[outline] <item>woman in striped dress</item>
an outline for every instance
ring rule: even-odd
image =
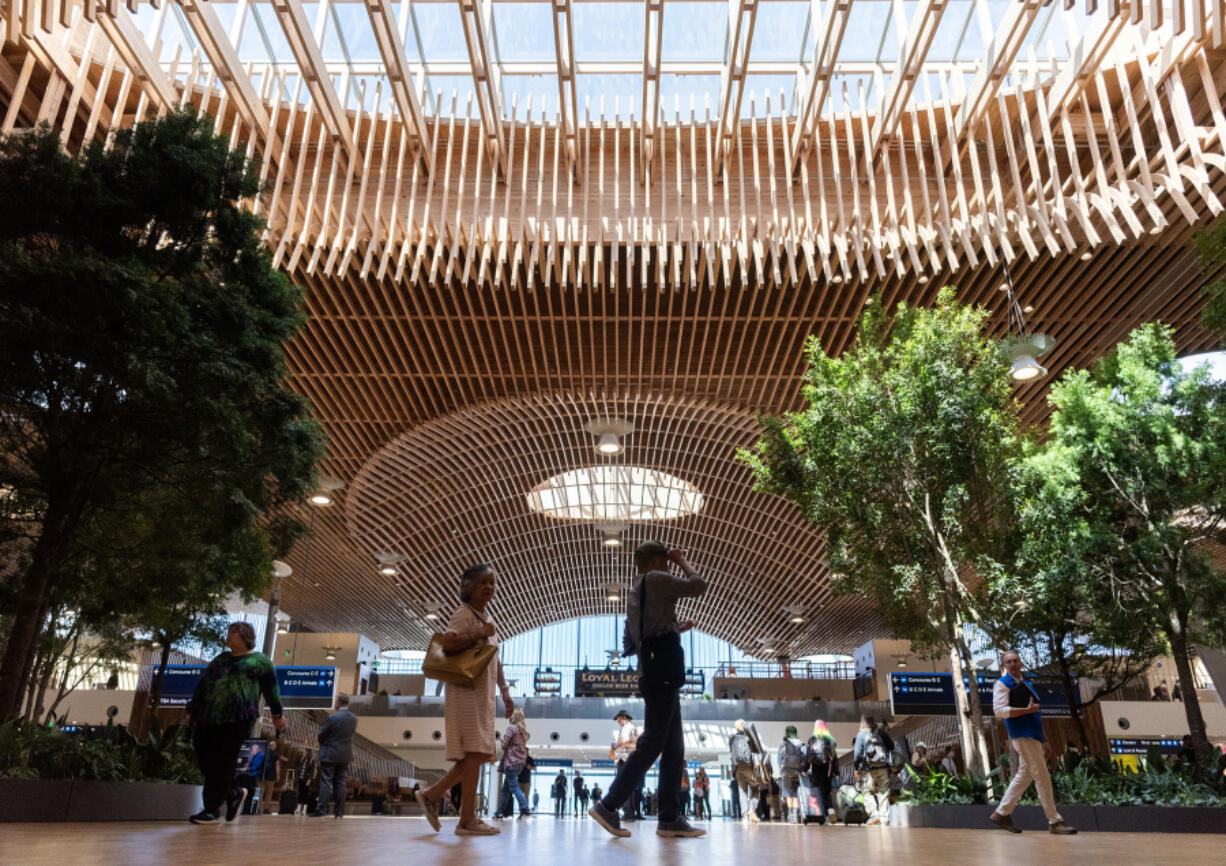
[[[497,835],[500,829],[479,820],[475,813],[475,800],[480,768],[495,757],[494,705],[496,684],[501,694],[508,719],[515,709],[497,652],[472,688],[450,685],[445,686],[445,718],[446,758],[454,764],[445,776],[428,789],[418,791],[417,798],[429,823],[437,831],[441,828],[438,818],[439,803],[444,792],[459,781],[462,794],[457,835]],[[495,592],[496,574],[492,565],[483,563],[466,569],[460,583],[460,606],[452,616],[442,642],[446,653],[461,652],[482,641],[498,647],[496,626],[485,611]]]

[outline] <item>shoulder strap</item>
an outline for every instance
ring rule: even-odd
[[[641,576],[640,587],[640,608],[639,625],[640,627],[639,642],[640,647],[645,637],[644,631],[645,611],[645,600],[646,582],[647,572]]]

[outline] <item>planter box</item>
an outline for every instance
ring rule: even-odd
[[[1226,808],[1207,807],[1121,806],[1116,807],[1096,806],[1060,805],[1060,815],[1079,831],[1124,832],[1207,833],[1226,833]],[[891,826],[960,829],[997,829],[989,820],[993,805],[919,805],[895,804],[891,809]],[[1045,831],[1048,823],[1040,806],[1019,806],[1013,813],[1014,822],[1025,831]]]
[[[22,780],[0,779],[0,822],[109,821],[130,821],[185,820],[201,806],[201,786],[148,782],[130,783],[75,780]]]

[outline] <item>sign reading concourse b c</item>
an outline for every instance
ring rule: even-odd
[[[638,695],[638,674],[636,670],[607,669],[603,670],[576,670],[575,689],[574,693],[576,697],[633,697]]]

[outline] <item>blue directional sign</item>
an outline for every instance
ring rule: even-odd
[[[952,673],[890,673],[892,711],[896,714],[909,715],[956,715]],[[1043,716],[1066,717],[1071,715],[1063,686],[1057,678],[1035,675],[1026,678],[1038,694]],[[992,714],[993,688],[1000,675],[994,673],[978,675],[979,694],[985,715]],[[969,683],[969,677],[963,676],[964,683]]]
[[[1181,739],[1177,737],[1168,737],[1164,738],[1109,738],[1110,753],[1118,755],[1147,755],[1151,748],[1156,748],[1162,756],[1177,756],[1181,746]]]
[[[338,670],[334,667],[304,666],[277,666],[276,671],[278,686],[284,707],[288,709],[328,709],[334,705]],[[187,704],[207,666],[203,665],[169,665],[166,670],[162,686],[160,706],[183,706]]]

